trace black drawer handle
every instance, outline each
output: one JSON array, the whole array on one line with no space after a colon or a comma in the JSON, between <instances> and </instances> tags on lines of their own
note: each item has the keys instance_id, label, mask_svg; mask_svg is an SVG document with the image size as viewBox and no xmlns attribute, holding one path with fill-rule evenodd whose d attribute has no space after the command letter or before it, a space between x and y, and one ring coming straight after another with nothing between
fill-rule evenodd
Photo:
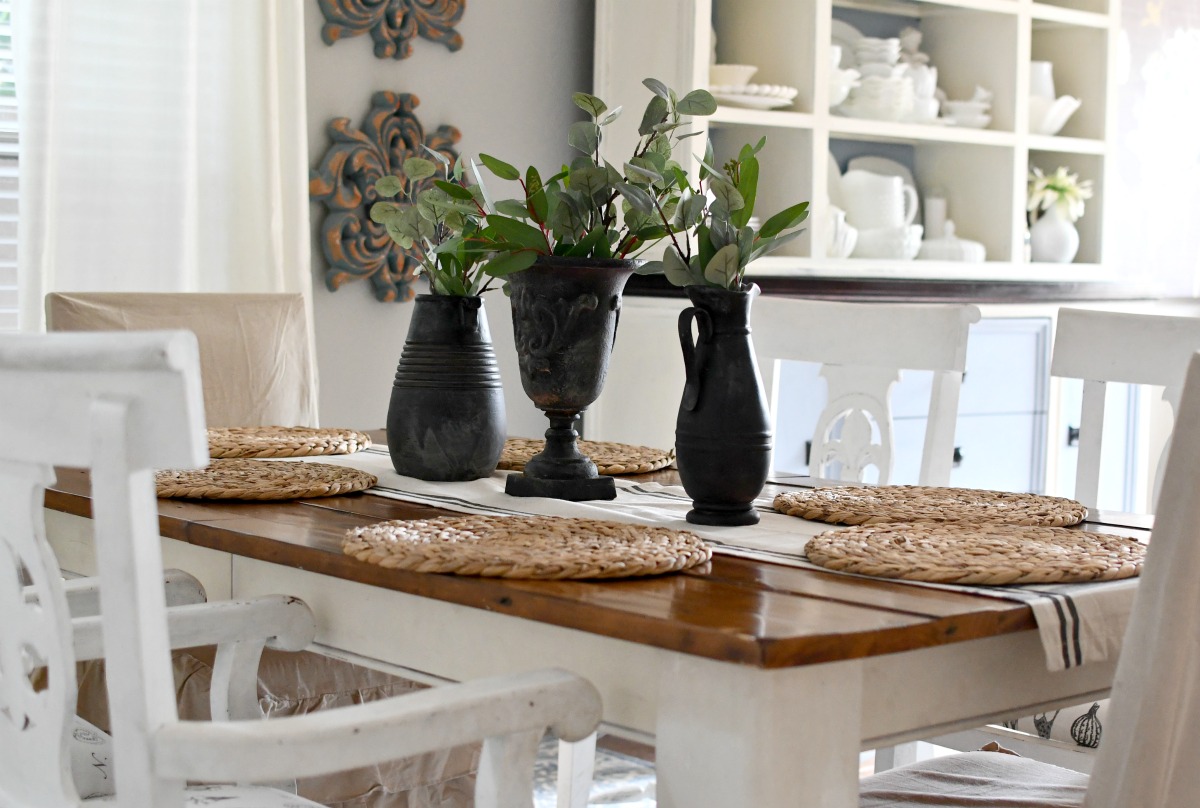
<instances>
[{"instance_id":1,"label":"black drawer handle","mask_svg":"<svg viewBox=\"0 0 1200 808\"><path fill-rule=\"evenodd\" d=\"M953 452L952 463L954 467L960 467L962 463L964 458L962 453L961 448L956 446Z\"/></svg>"},{"instance_id":2,"label":"black drawer handle","mask_svg":"<svg viewBox=\"0 0 1200 808\"><path fill-rule=\"evenodd\" d=\"M1069 447L1077 446L1080 438L1080 431L1078 427L1068 426L1067 429L1067 440L1066 445Z\"/></svg>"}]
</instances>

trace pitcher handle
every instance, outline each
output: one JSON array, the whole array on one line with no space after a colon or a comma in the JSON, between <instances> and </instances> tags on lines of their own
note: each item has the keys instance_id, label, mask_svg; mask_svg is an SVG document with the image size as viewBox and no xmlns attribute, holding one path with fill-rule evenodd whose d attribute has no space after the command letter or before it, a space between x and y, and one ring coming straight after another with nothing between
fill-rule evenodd
<instances>
[{"instance_id":1,"label":"pitcher handle","mask_svg":"<svg viewBox=\"0 0 1200 808\"><path fill-rule=\"evenodd\" d=\"M904 184L902 187L905 200L905 213L904 226L912 225L917 215L919 204L919 198L915 189L912 185Z\"/></svg>"},{"instance_id":2,"label":"pitcher handle","mask_svg":"<svg viewBox=\"0 0 1200 808\"><path fill-rule=\"evenodd\" d=\"M679 336L684 359L685 373L685 384L681 405L684 410L693 411L698 404L701 390L701 371L705 362L708 344L712 336L712 326L710 317L707 311L696 307L690 307L681 311L678 322ZM698 338L694 343L692 336L692 320L697 324Z\"/></svg>"}]
</instances>

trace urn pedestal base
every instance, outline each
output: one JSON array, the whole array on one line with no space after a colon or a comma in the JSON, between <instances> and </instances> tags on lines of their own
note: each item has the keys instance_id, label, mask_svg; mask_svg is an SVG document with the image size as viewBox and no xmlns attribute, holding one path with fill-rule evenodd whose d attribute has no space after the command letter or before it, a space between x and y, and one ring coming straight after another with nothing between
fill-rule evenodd
<instances>
[{"instance_id":1,"label":"urn pedestal base","mask_svg":"<svg viewBox=\"0 0 1200 808\"><path fill-rule=\"evenodd\" d=\"M609 500L616 498L615 481L610 477L598 475L596 465L578 450L578 433L573 426L580 416L575 412L546 412L552 426L545 432L546 444L542 452L530 459L522 473L510 475L506 481L505 491L508 495L527 497L531 496L548 497L572 501Z\"/></svg>"}]
</instances>

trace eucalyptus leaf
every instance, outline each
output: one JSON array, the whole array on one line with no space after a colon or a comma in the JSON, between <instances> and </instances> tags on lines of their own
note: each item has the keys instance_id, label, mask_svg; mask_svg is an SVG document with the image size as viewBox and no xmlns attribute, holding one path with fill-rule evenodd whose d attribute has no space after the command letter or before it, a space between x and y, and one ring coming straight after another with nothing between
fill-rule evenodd
<instances>
[{"instance_id":1,"label":"eucalyptus leaf","mask_svg":"<svg viewBox=\"0 0 1200 808\"><path fill-rule=\"evenodd\" d=\"M656 212L654 201L648 192L644 189L629 183L620 183L616 187L623 197L627 200L634 210L646 216L651 216Z\"/></svg>"},{"instance_id":2,"label":"eucalyptus leaf","mask_svg":"<svg viewBox=\"0 0 1200 808\"><path fill-rule=\"evenodd\" d=\"M635 274L647 275L652 274L658 274L663 273L665 268L664 261L643 261L635 270Z\"/></svg>"},{"instance_id":3,"label":"eucalyptus leaf","mask_svg":"<svg viewBox=\"0 0 1200 808\"><path fill-rule=\"evenodd\" d=\"M643 80L642 84L653 92L656 96L661 98L665 101L669 100L672 94L669 88L660 80L653 78L647 78Z\"/></svg>"},{"instance_id":4,"label":"eucalyptus leaf","mask_svg":"<svg viewBox=\"0 0 1200 808\"><path fill-rule=\"evenodd\" d=\"M437 167L434 162L423 158L413 157L409 157L403 161L403 173L410 182L417 182L433 176L437 171Z\"/></svg>"},{"instance_id":5,"label":"eucalyptus leaf","mask_svg":"<svg viewBox=\"0 0 1200 808\"><path fill-rule=\"evenodd\" d=\"M371 220L382 225L401 212L402 208L394 203L388 202L376 202L370 209L370 216Z\"/></svg>"},{"instance_id":6,"label":"eucalyptus leaf","mask_svg":"<svg viewBox=\"0 0 1200 808\"><path fill-rule=\"evenodd\" d=\"M380 196L387 198L393 197L402 192L404 187L403 183L398 177L391 175L387 175L382 177L374 183L375 192Z\"/></svg>"},{"instance_id":7,"label":"eucalyptus leaf","mask_svg":"<svg viewBox=\"0 0 1200 808\"><path fill-rule=\"evenodd\" d=\"M582 92L577 92L573 94L572 99L575 104L594 118L598 118L602 113L608 109L607 104L596 96Z\"/></svg>"},{"instance_id":8,"label":"eucalyptus leaf","mask_svg":"<svg viewBox=\"0 0 1200 808\"><path fill-rule=\"evenodd\" d=\"M704 279L710 283L726 288L732 288L739 274L739 252L737 244L728 244L717 251L704 269Z\"/></svg>"},{"instance_id":9,"label":"eucalyptus leaf","mask_svg":"<svg viewBox=\"0 0 1200 808\"><path fill-rule=\"evenodd\" d=\"M501 179L508 180L518 180L520 177L520 172L513 166L503 161L489 155L481 153L479 156L484 165L494 174Z\"/></svg>"},{"instance_id":10,"label":"eucalyptus leaf","mask_svg":"<svg viewBox=\"0 0 1200 808\"><path fill-rule=\"evenodd\" d=\"M572 124L568 130L568 144L577 150L586 154L592 154L597 150L600 140L600 129L595 123L588 121L579 121Z\"/></svg>"},{"instance_id":11,"label":"eucalyptus leaf","mask_svg":"<svg viewBox=\"0 0 1200 808\"><path fill-rule=\"evenodd\" d=\"M525 269L532 265L537 257L537 253L530 251L511 252L499 253L482 267L482 271L491 277L502 277Z\"/></svg>"},{"instance_id":12,"label":"eucalyptus leaf","mask_svg":"<svg viewBox=\"0 0 1200 808\"><path fill-rule=\"evenodd\" d=\"M618 119L624 107L618 106L608 113L603 119L598 121L598 125L602 127L609 125Z\"/></svg>"},{"instance_id":13,"label":"eucalyptus leaf","mask_svg":"<svg viewBox=\"0 0 1200 808\"><path fill-rule=\"evenodd\" d=\"M517 247L542 252L547 250L546 238L540 229L517 219L498 217L489 217L487 230L498 236L501 241L506 242Z\"/></svg>"},{"instance_id":14,"label":"eucalyptus leaf","mask_svg":"<svg viewBox=\"0 0 1200 808\"><path fill-rule=\"evenodd\" d=\"M654 131L654 127L664 121L669 113L668 102L662 96L656 95L648 103L637 132L643 136L649 135Z\"/></svg>"},{"instance_id":15,"label":"eucalyptus leaf","mask_svg":"<svg viewBox=\"0 0 1200 808\"><path fill-rule=\"evenodd\" d=\"M421 144L421 148L431 157L439 162L445 170L450 171L450 161L448 157L442 153L431 148L425 144Z\"/></svg>"},{"instance_id":16,"label":"eucalyptus leaf","mask_svg":"<svg viewBox=\"0 0 1200 808\"><path fill-rule=\"evenodd\" d=\"M601 195L607 195L609 187L607 170L597 167L589 167L571 171L569 178L570 188L580 193L586 198L595 198Z\"/></svg>"},{"instance_id":17,"label":"eucalyptus leaf","mask_svg":"<svg viewBox=\"0 0 1200 808\"><path fill-rule=\"evenodd\" d=\"M662 182L664 178L661 173L645 165L646 161L645 158L635 158L635 160L625 164L626 175L633 175L630 179L635 180L640 179L649 183ZM637 164L639 160L643 164Z\"/></svg>"},{"instance_id":18,"label":"eucalyptus leaf","mask_svg":"<svg viewBox=\"0 0 1200 808\"><path fill-rule=\"evenodd\" d=\"M729 181L716 177L710 183L709 187L715 198L731 213L745 207L745 201L738 189Z\"/></svg>"},{"instance_id":19,"label":"eucalyptus leaf","mask_svg":"<svg viewBox=\"0 0 1200 808\"><path fill-rule=\"evenodd\" d=\"M474 198L470 190L456 183L450 182L443 180L434 180L434 185L449 196L455 199L474 202Z\"/></svg>"},{"instance_id":20,"label":"eucalyptus leaf","mask_svg":"<svg viewBox=\"0 0 1200 808\"><path fill-rule=\"evenodd\" d=\"M518 200L508 199L496 203L496 208L497 212L506 216L521 218L530 218L530 214L526 206Z\"/></svg>"},{"instance_id":21,"label":"eucalyptus leaf","mask_svg":"<svg viewBox=\"0 0 1200 808\"><path fill-rule=\"evenodd\" d=\"M386 231L391 239L404 250L410 250L414 244L414 239L397 219L391 219L384 225Z\"/></svg>"},{"instance_id":22,"label":"eucalyptus leaf","mask_svg":"<svg viewBox=\"0 0 1200 808\"><path fill-rule=\"evenodd\" d=\"M692 280L692 274L684 260L672 246L664 251L662 263L664 274L668 281L674 285L681 286L689 285Z\"/></svg>"},{"instance_id":23,"label":"eucalyptus leaf","mask_svg":"<svg viewBox=\"0 0 1200 808\"><path fill-rule=\"evenodd\" d=\"M697 89L688 93L677 102L676 109L680 114L696 116L707 116L715 113L717 106L716 100L709 91L702 89Z\"/></svg>"},{"instance_id":24,"label":"eucalyptus leaf","mask_svg":"<svg viewBox=\"0 0 1200 808\"><path fill-rule=\"evenodd\" d=\"M772 252L803 234L804 230L800 229L785 233L774 238L764 240L760 236L755 248L750 256L750 262Z\"/></svg>"},{"instance_id":25,"label":"eucalyptus leaf","mask_svg":"<svg viewBox=\"0 0 1200 808\"><path fill-rule=\"evenodd\" d=\"M759 234L760 238L771 238L786 230L796 227L807 218L809 202L803 202L789 207L770 217L763 225Z\"/></svg>"},{"instance_id":26,"label":"eucalyptus leaf","mask_svg":"<svg viewBox=\"0 0 1200 808\"><path fill-rule=\"evenodd\" d=\"M753 213L759 176L759 164L756 158L751 153L745 160L741 161L737 189L743 200L743 206L734 212L732 219L733 224L738 227L745 227Z\"/></svg>"}]
</instances>

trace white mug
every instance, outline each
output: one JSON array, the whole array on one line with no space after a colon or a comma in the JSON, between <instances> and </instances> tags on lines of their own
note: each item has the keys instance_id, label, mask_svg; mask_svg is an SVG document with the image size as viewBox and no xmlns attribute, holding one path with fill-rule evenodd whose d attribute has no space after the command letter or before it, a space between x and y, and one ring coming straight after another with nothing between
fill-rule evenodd
<instances>
[{"instance_id":1,"label":"white mug","mask_svg":"<svg viewBox=\"0 0 1200 808\"><path fill-rule=\"evenodd\" d=\"M918 197L915 188L905 183L901 177L885 175L854 168L844 174L841 181L841 187L849 224L861 229L898 228L912 224L917 213Z\"/></svg>"},{"instance_id":2,"label":"white mug","mask_svg":"<svg viewBox=\"0 0 1200 808\"><path fill-rule=\"evenodd\" d=\"M1056 98L1053 74L1053 63L1046 61L1031 61L1030 66L1030 96L1035 97L1041 97L1051 99Z\"/></svg>"}]
</instances>

